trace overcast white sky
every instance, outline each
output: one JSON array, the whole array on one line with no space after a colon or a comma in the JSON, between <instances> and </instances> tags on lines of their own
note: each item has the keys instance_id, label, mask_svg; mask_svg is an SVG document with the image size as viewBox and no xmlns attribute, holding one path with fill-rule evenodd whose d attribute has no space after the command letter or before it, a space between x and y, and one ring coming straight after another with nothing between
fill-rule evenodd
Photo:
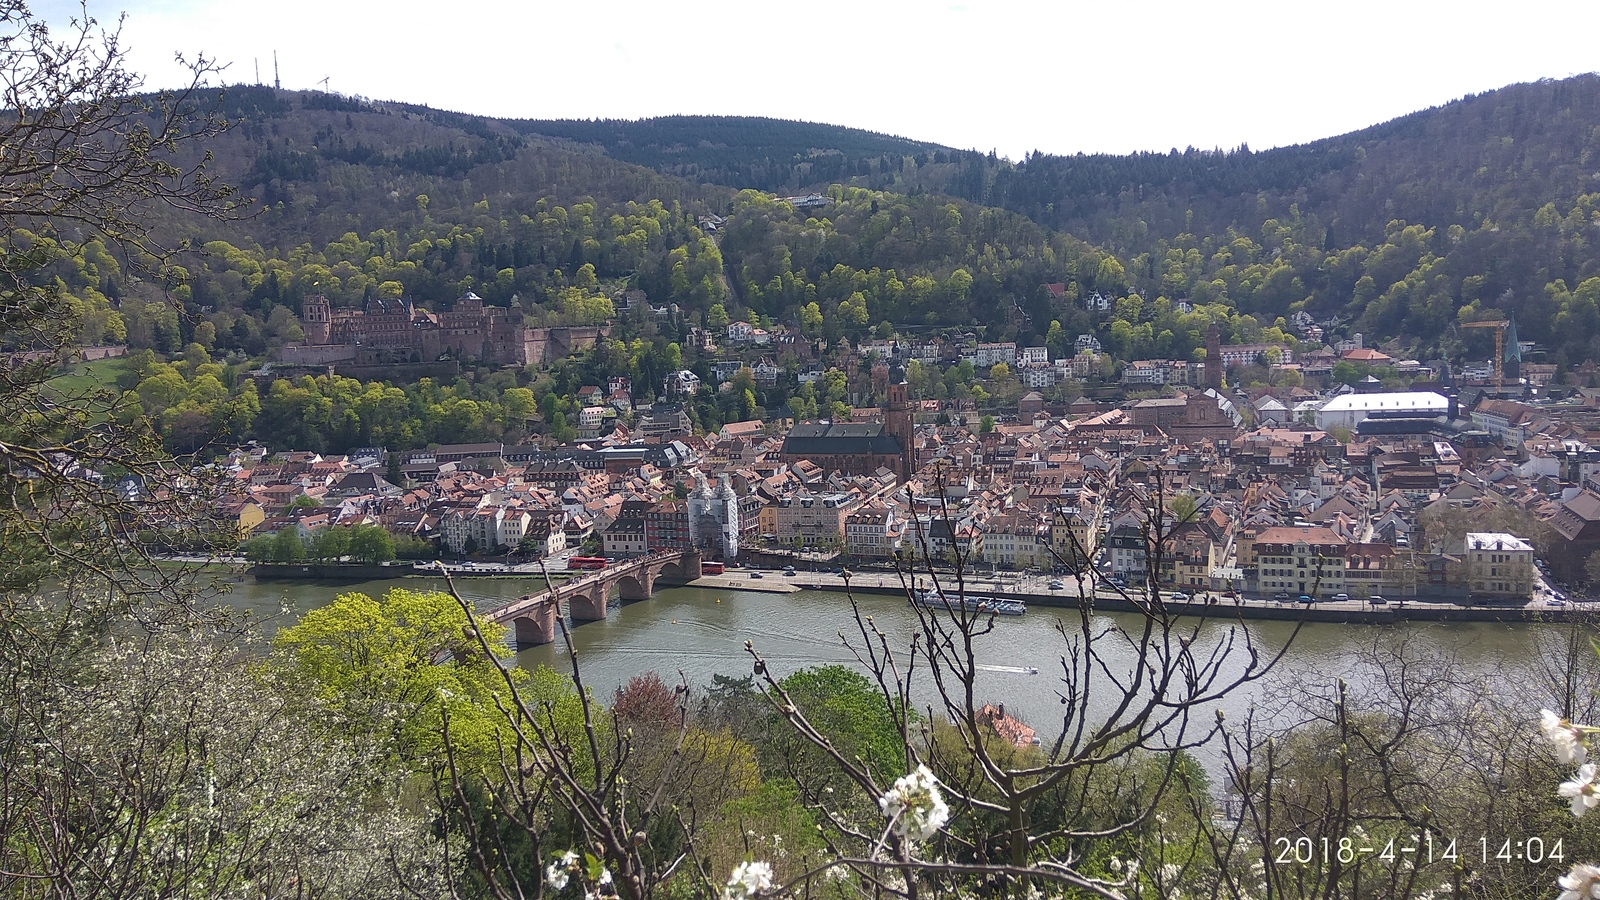
<instances>
[{"instance_id":1,"label":"overcast white sky","mask_svg":"<svg viewBox=\"0 0 1600 900\"><path fill-rule=\"evenodd\" d=\"M1046 0L931 2L712 0L690 4L655 0L526 0L522 2L345 2L341 0L89 0L90 14L107 23L124 11L131 64L156 88L176 81L173 54L202 52L229 64L228 81L270 80L275 49L284 88L314 89L326 76L330 90L494 116L538 118L635 118L679 113L771 116L847 125L1019 158L1032 149L1057 153L1286 145L1339 134L1486 89L1600 69L1600 3L1527 0L1517 3L1338 0L1334 2L1161 2ZM35 0L34 9L54 23L78 9L73 0Z\"/></svg>"}]
</instances>

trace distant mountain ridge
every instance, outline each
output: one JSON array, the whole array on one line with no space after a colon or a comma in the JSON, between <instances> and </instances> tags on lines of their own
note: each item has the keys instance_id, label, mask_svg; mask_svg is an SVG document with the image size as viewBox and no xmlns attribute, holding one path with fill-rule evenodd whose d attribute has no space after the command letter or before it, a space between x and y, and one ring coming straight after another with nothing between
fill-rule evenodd
<instances>
[{"instance_id":1,"label":"distant mountain ridge","mask_svg":"<svg viewBox=\"0 0 1600 900\"><path fill-rule=\"evenodd\" d=\"M862 165L869 160L954 151L939 145L859 129L808 122L760 117L678 115L636 120L507 120L507 124L521 134L533 134L597 145L615 158L677 176L734 187L773 191L824 186L866 174Z\"/></svg>"}]
</instances>

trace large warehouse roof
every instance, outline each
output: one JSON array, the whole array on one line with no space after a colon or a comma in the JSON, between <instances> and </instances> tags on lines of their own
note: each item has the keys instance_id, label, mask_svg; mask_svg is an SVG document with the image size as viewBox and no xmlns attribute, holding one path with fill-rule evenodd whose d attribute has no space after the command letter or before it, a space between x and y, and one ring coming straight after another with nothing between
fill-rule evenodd
<instances>
[{"instance_id":1,"label":"large warehouse roof","mask_svg":"<svg viewBox=\"0 0 1600 900\"><path fill-rule=\"evenodd\" d=\"M1321 413L1349 412L1410 412L1428 410L1447 411L1449 406L1448 398L1433 392L1394 392L1390 393L1348 394L1334 398L1322 407Z\"/></svg>"}]
</instances>

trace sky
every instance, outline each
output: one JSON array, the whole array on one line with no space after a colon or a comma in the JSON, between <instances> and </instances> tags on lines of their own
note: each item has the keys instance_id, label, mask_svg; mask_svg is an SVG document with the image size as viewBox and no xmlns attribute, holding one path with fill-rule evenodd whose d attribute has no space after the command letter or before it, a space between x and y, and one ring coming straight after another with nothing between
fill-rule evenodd
<instances>
[{"instance_id":1,"label":"sky","mask_svg":"<svg viewBox=\"0 0 1600 900\"><path fill-rule=\"evenodd\" d=\"M272 82L274 51L283 87L332 91L498 117L539 118L636 118L674 114L754 115L845 125L1020 159L1033 150L1058 154L1284 146L1336 135L1507 84L1600 71L1600 2L1503 3L1342 0L1336 3L1023 0L936 2L706 0L696 3L608 0L437 3L322 0L88 0L89 15L112 26L121 12L129 65L153 88L173 86L182 77L173 56L203 54L227 65L225 82ZM32 9L49 22L64 24L82 8L71 0L33 0Z\"/></svg>"}]
</instances>

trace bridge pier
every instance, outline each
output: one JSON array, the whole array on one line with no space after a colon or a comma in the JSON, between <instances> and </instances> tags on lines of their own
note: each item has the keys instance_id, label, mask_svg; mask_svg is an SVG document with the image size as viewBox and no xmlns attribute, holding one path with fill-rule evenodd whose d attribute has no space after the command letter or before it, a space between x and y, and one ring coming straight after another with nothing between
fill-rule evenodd
<instances>
[{"instance_id":1,"label":"bridge pier","mask_svg":"<svg viewBox=\"0 0 1600 900\"><path fill-rule=\"evenodd\" d=\"M559 614L558 597L566 597L572 623L605 620L611 585L616 584L624 602L649 599L658 585L680 585L701 576L701 554L694 550L662 551L622 563L606 571L590 573L554 590L524 597L488 613L486 618L510 626L510 637L518 648L553 642L556 636L556 618Z\"/></svg>"},{"instance_id":2,"label":"bridge pier","mask_svg":"<svg viewBox=\"0 0 1600 900\"><path fill-rule=\"evenodd\" d=\"M624 601L648 600L653 592L656 574L653 570L646 568L636 576L622 576L617 582L620 598Z\"/></svg>"},{"instance_id":3,"label":"bridge pier","mask_svg":"<svg viewBox=\"0 0 1600 900\"><path fill-rule=\"evenodd\" d=\"M570 595L568 599L570 615L574 622L604 620L606 616L610 581L602 581L581 592Z\"/></svg>"},{"instance_id":4,"label":"bridge pier","mask_svg":"<svg viewBox=\"0 0 1600 900\"><path fill-rule=\"evenodd\" d=\"M556 617L558 613L557 603L546 601L512 620L511 635L513 649L519 649L551 643L556 639Z\"/></svg>"}]
</instances>

